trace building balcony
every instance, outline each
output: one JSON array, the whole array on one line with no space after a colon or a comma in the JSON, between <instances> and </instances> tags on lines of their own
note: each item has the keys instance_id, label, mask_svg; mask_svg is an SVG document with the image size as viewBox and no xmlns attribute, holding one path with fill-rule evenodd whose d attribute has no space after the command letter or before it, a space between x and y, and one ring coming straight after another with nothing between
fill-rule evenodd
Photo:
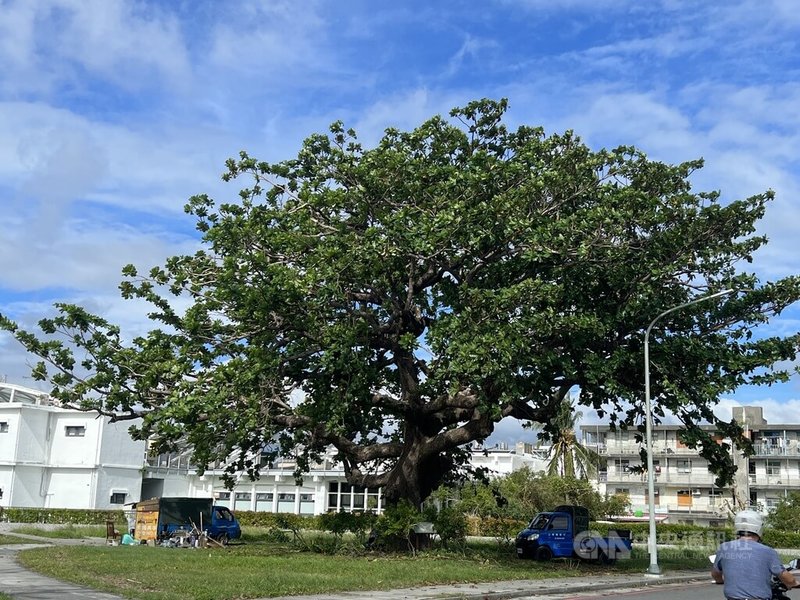
<instances>
[{"instance_id":1,"label":"building balcony","mask_svg":"<svg viewBox=\"0 0 800 600\"><path fill-rule=\"evenodd\" d=\"M751 488L769 488L773 489L792 488L800 488L800 476L768 475L756 474L758 475L749 475L748 479Z\"/></svg>"},{"instance_id":2,"label":"building balcony","mask_svg":"<svg viewBox=\"0 0 800 600\"><path fill-rule=\"evenodd\" d=\"M674 486L712 486L715 480L715 476L710 473L700 473L696 472L686 473L665 470L655 475L655 483L660 485L667 484ZM647 477L646 473L633 473L615 472L607 472L605 480L609 483L633 483L638 482L642 483L647 482Z\"/></svg>"},{"instance_id":3,"label":"building balcony","mask_svg":"<svg viewBox=\"0 0 800 600\"><path fill-rule=\"evenodd\" d=\"M791 440L786 445L760 444L754 444L754 457L792 457L800 459L800 448L796 440Z\"/></svg>"},{"instance_id":4,"label":"building balcony","mask_svg":"<svg viewBox=\"0 0 800 600\"><path fill-rule=\"evenodd\" d=\"M635 442L620 442L603 445L588 445L587 447L595 450L600 454L606 456L624 456L639 455L643 445ZM654 455L659 456L667 455L668 456L698 456L698 449L694 449L673 444L666 444L662 442L656 442L653 447Z\"/></svg>"}]
</instances>

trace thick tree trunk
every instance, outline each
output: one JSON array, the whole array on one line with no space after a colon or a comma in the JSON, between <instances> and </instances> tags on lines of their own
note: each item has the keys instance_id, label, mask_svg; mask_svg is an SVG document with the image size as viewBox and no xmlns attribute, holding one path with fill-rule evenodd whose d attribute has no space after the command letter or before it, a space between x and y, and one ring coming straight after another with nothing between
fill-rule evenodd
<instances>
[{"instance_id":1,"label":"thick tree trunk","mask_svg":"<svg viewBox=\"0 0 800 600\"><path fill-rule=\"evenodd\" d=\"M441 485L454 466L454 460L445 454L431 452L427 443L429 438L412 426L407 423L404 449L393 469L383 490L384 504L393 506L403 499L407 500L415 506L420 507L423 501L436 489Z\"/></svg>"},{"instance_id":2,"label":"thick tree trunk","mask_svg":"<svg viewBox=\"0 0 800 600\"><path fill-rule=\"evenodd\" d=\"M402 457L393 470L383 491L384 505L394 505L405 498L418 508L428 496L444 482L446 475L453 469L454 461L447 456L433 455L423 459L413 452Z\"/></svg>"}]
</instances>

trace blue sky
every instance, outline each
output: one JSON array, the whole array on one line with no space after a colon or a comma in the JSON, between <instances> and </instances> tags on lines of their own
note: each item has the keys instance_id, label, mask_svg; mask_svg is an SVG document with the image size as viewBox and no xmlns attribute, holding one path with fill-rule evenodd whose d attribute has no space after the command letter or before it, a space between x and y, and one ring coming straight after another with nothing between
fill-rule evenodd
<instances>
[{"instance_id":1,"label":"blue sky","mask_svg":"<svg viewBox=\"0 0 800 600\"><path fill-rule=\"evenodd\" d=\"M223 201L237 192L220 181L224 160L242 149L266 161L292 157L304 137L341 118L369 146L386 127L412 128L431 116L480 97L509 98L511 124L543 125L550 133L572 128L594 147L634 144L654 158L674 162L704 156L708 166L693 179L697 189L719 189L727 200L774 188L778 195L761 227L772 242L758 254L754 269L765 279L797 273L796 238L800 230L800 51L800 14L793 0L714 1L506 0L420 2L237 0L228 1L0 0L0 275L0 310L26 324L49 312L53 301L79 302L136 332L143 328L141 306L120 300L117 290L122 265L132 262L145 269L196 247L192 221L183 215L183 204L192 194L207 193ZM762 403L769 421L800 421L800 387L796 379L786 385L743 391L723 400L723 415L732 403ZM30 361L11 339L0 337L0 377L26 386ZM783 332L800 330L800 311L795 307L774 322Z\"/></svg>"}]
</instances>

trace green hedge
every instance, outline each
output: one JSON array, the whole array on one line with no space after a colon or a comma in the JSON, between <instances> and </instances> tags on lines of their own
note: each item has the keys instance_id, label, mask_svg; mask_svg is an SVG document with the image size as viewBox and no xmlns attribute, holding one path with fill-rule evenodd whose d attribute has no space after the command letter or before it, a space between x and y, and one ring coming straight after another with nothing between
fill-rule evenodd
<instances>
[{"instance_id":1,"label":"green hedge","mask_svg":"<svg viewBox=\"0 0 800 600\"><path fill-rule=\"evenodd\" d=\"M765 529L763 538L765 543L775 548L792 549L800 549L800 533L770 529Z\"/></svg>"},{"instance_id":2,"label":"green hedge","mask_svg":"<svg viewBox=\"0 0 800 600\"><path fill-rule=\"evenodd\" d=\"M235 514L237 519L242 527L251 526L249 527L280 528L285 528L287 518L292 520L292 524L302 529L316 530L321 529L319 518L313 515L308 515L278 514L269 512L236 510Z\"/></svg>"},{"instance_id":3,"label":"green hedge","mask_svg":"<svg viewBox=\"0 0 800 600\"><path fill-rule=\"evenodd\" d=\"M15 523L71 524L102 525L109 519L122 524L127 523L123 510L97 510L75 509L31 508L4 507L3 512L3 519Z\"/></svg>"}]
</instances>

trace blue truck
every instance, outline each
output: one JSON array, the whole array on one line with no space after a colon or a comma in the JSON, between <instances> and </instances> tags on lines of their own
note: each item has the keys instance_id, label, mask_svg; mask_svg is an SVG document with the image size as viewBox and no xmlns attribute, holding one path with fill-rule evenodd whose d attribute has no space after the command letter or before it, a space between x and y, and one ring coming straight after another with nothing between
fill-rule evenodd
<instances>
[{"instance_id":1,"label":"blue truck","mask_svg":"<svg viewBox=\"0 0 800 600\"><path fill-rule=\"evenodd\" d=\"M135 537L139 540L158 542L171 537L180 531L205 531L207 535L225 546L229 540L241 537L241 528L233 513L227 507L214 505L211 498L162 497L141 501L135 504L136 516Z\"/></svg>"},{"instance_id":2,"label":"blue truck","mask_svg":"<svg viewBox=\"0 0 800 600\"><path fill-rule=\"evenodd\" d=\"M593 561L605 564L611 564L619 558L630 558L631 546L630 530L610 530L608 536L602 536L589 530L589 514L587 508L571 505L556 506L552 511L539 513L533 518L526 528L516 536L516 550L518 558L531 558L542 561L547 561L553 558L574 558Z\"/></svg>"}]
</instances>

